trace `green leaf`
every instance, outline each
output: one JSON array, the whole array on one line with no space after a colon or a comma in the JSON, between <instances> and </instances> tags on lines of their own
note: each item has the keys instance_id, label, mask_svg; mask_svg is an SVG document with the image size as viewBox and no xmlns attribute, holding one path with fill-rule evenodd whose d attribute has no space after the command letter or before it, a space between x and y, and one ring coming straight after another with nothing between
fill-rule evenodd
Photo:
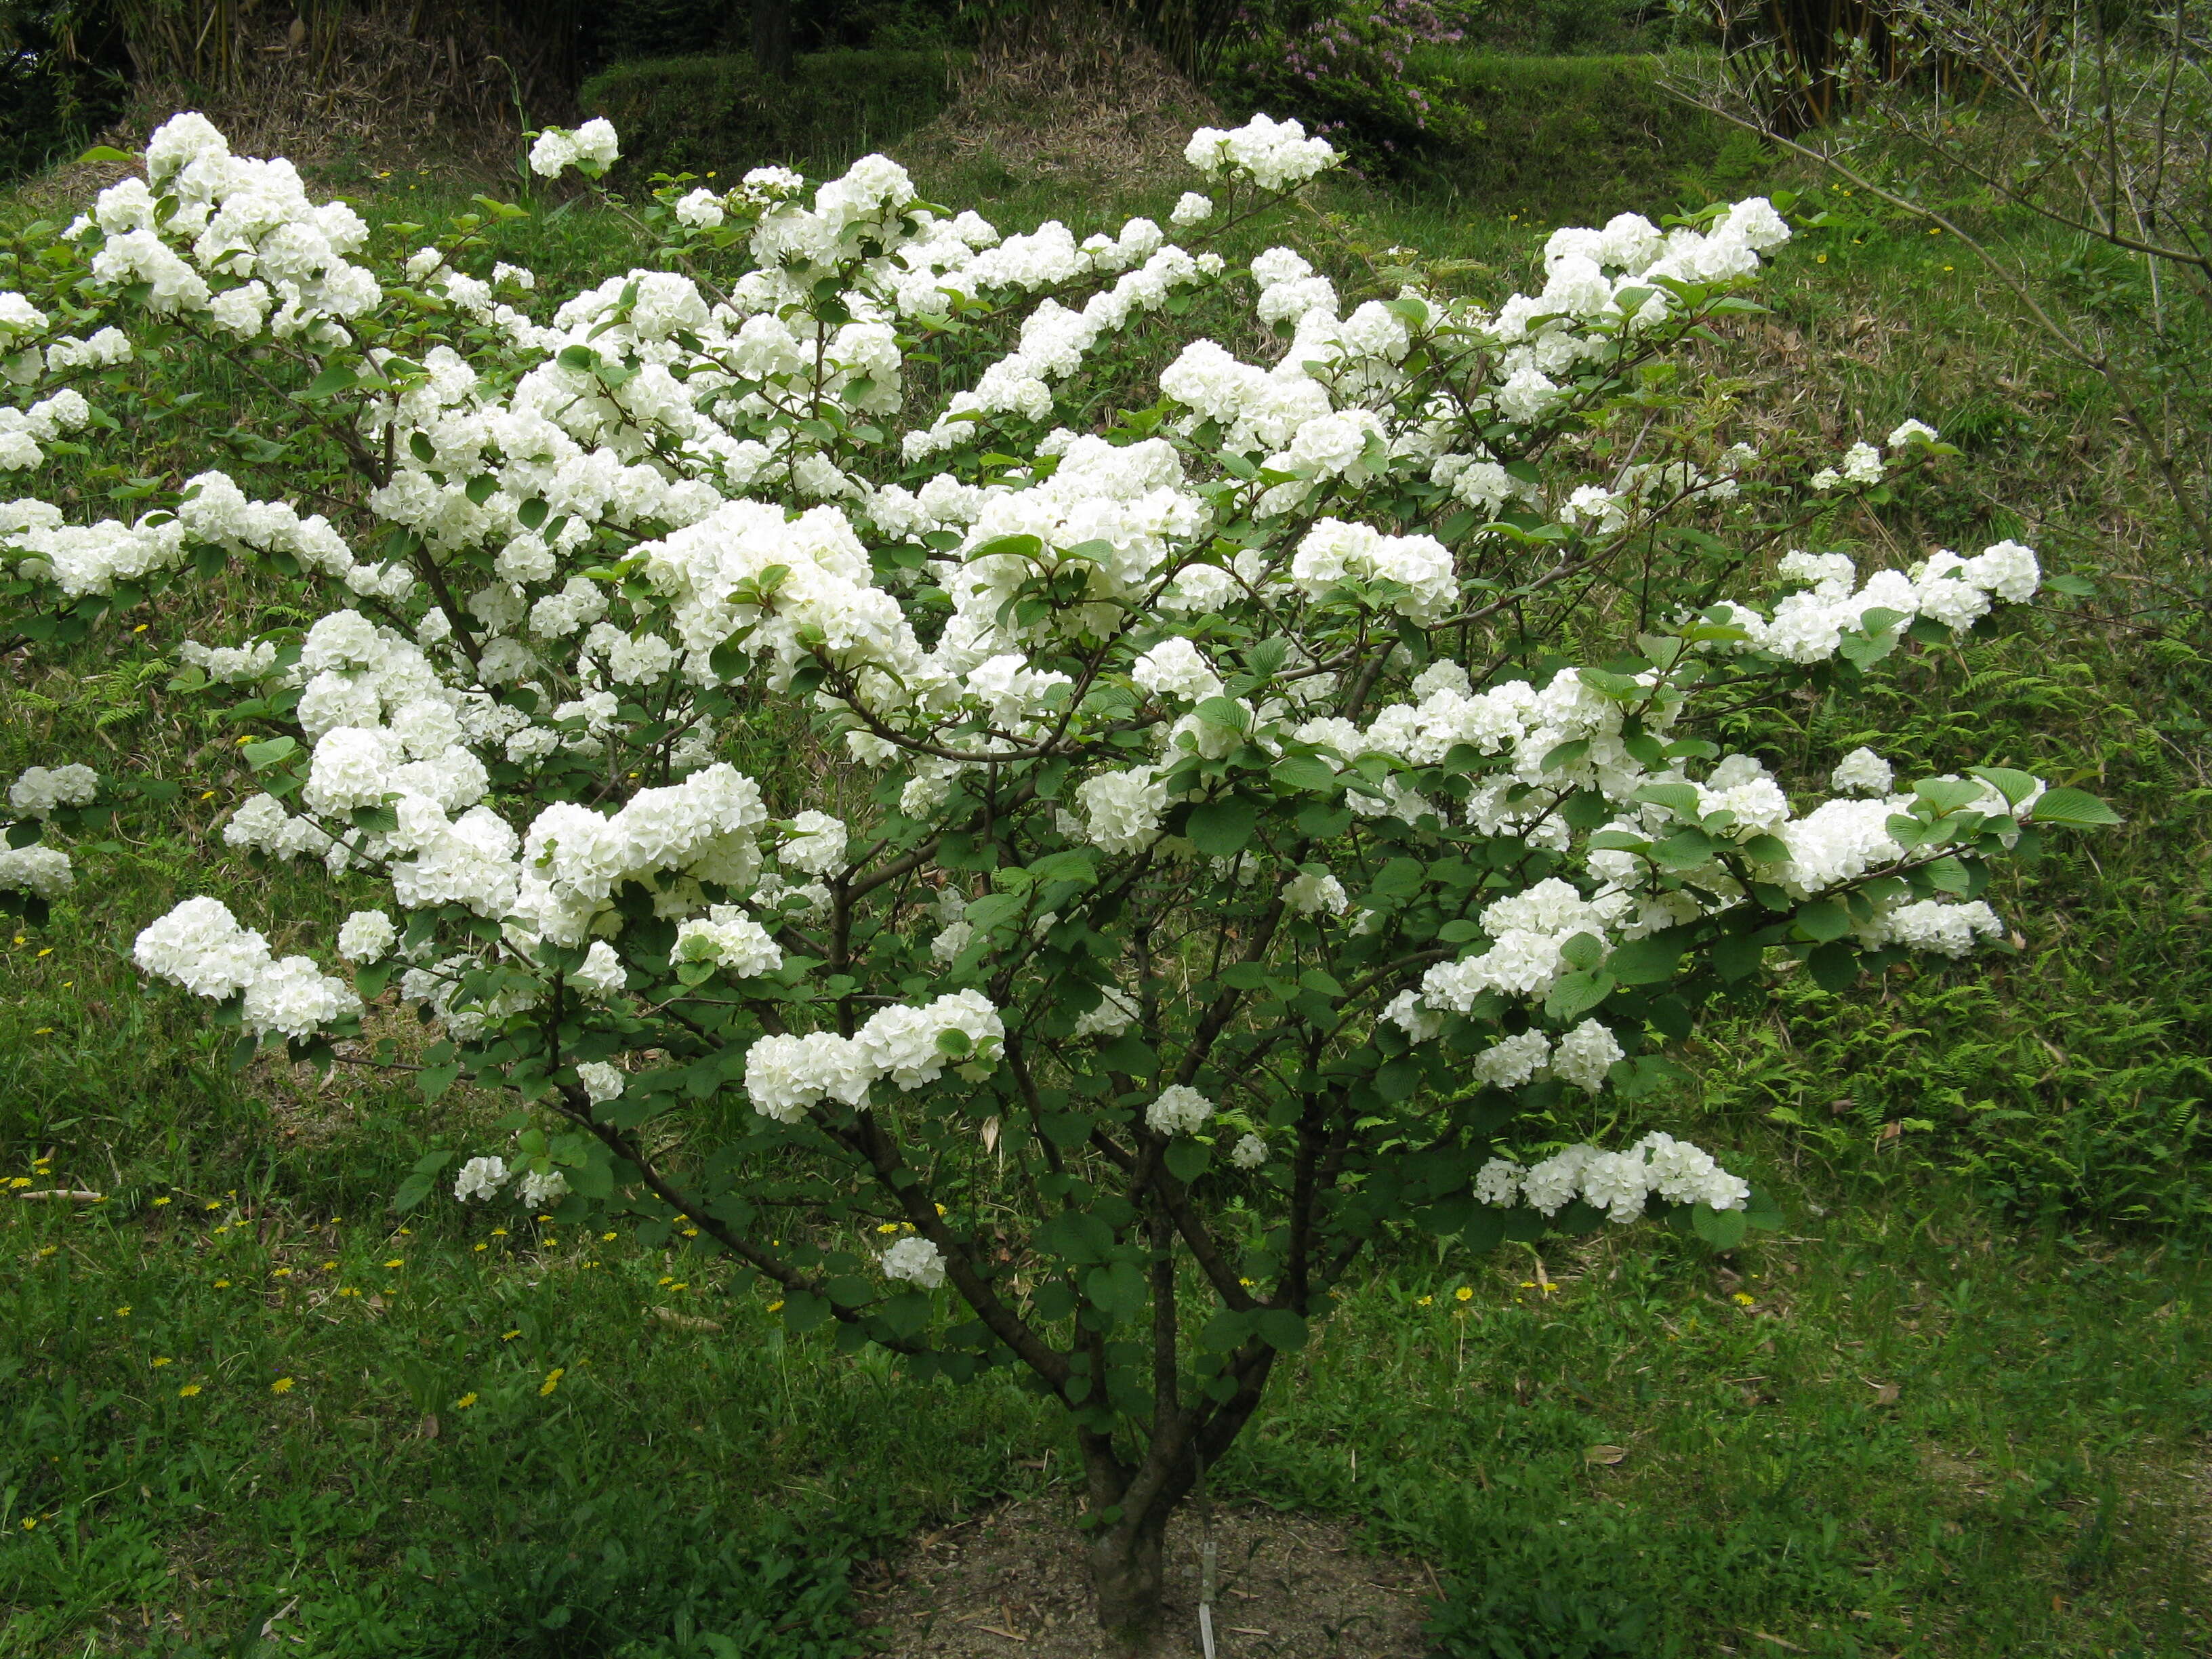
<instances>
[{"instance_id":1,"label":"green leaf","mask_svg":"<svg viewBox=\"0 0 2212 1659\"><path fill-rule=\"evenodd\" d=\"M550 514L549 504L541 498L534 497L520 504L516 517L525 528L534 531L544 524Z\"/></svg>"},{"instance_id":2,"label":"green leaf","mask_svg":"<svg viewBox=\"0 0 2212 1659\"><path fill-rule=\"evenodd\" d=\"M498 490L498 479L488 474L471 478L465 486L465 494L472 505L482 506Z\"/></svg>"},{"instance_id":3,"label":"green leaf","mask_svg":"<svg viewBox=\"0 0 2212 1659\"><path fill-rule=\"evenodd\" d=\"M1309 1337L1308 1325L1304 1318L1287 1310L1272 1309L1260 1312L1254 1322L1255 1333L1269 1347L1283 1352L1296 1352L1304 1346Z\"/></svg>"},{"instance_id":4,"label":"green leaf","mask_svg":"<svg viewBox=\"0 0 2212 1659\"><path fill-rule=\"evenodd\" d=\"M356 383L356 376L354 369L347 364L333 364L327 367L318 374L301 395L304 398L318 400L328 398L353 387Z\"/></svg>"},{"instance_id":5,"label":"green leaf","mask_svg":"<svg viewBox=\"0 0 2212 1659\"><path fill-rule=\"evenodd\" d=\"M783 1312L786 1330L792 1334L802 1334L819 1328L832 1317L831 1304L826 1298L806 1291L794 1290L787 1294Z\"/></svg>"},{"instance_id":6,"label":"green leaf","mask_svg":"<svg viewBox=\"0 0 2212 1659\"><path fill-rule=\"evenodd\" d=\"M1559 946L1559 955L1572 969L1586 972L1597 967L1604 957L1604 943L1595 935L1586 932L1575 934Z\"/></svg>"},{"instance_id":7,"label":"green leaf","mask_svg":"<svg viewBox=\"0 0 2212 1659\"><path fill-rule=\"evenodd\" d=\"M1114 1243L1113 1230L1101 1217L1086 1211L1067 1209L1050 1218L1032 1237L1036 1249L1076 1264L1102 1261Z\"/></svg>"},{"instance_id":8,"label":"green leaf","mask_svg":"<svg viewBox=\"0 0 2212 1659\"><path fill-rule=\"evenodd\" d=\"M1505 1239L1507 1212L1496 1206L1478 1206L1473 1216L1461 1231L1459 1237L1461 1243L1470 1251L1480 1254L1493 1249Z\"/></svg>"},{"instance_id":9,"label":"green leaf","mask_svg":"<svg viewBox=\"0 0 2212 1659\"><path fill-rule=\"evenodd\" d=\"M1603 1002L1614 987L1613 975L1603 969L1566 975L1555 982L1547 997L1544 1006L1546 1016L1562 1024L1576 1020Z\"/></svg>"},{"instance_id":10,"label":"green leaf","mask_svg":"<svg viewBox=\"0 0 2212 1659\"><path fill-rule=\"evenodd\" d=\"M1796 924L1808 937L1818 943L1840 939L1850 931L1850 915L1844 906L1836 901L1814 901L1801 907L1796 914Z\"/></svg>"},{"instance_id":11,"label":"green leaf","mask_svg":"<svg viewBox=\"0 0 2212 1659\"><path fill-rule=\"evenodd\" d=\"M1293 791L1333 793L1340 792L1343 786L1335 770L1317 756L1292 756L1278 762L1271 769L1271 777L1278 787Z\"/></svg>"},{"instance_id":12,"label":"green leaf","mask_svg":"<svg viewBox=\"0 0 2212 1659\"><path fill-rule=\"evenodd\" d=\"M1590 747L1589 739L1571 740L1557 745L1547 753L1542 761L1540 769L1545 774L1566 769L1581 762L1589 752Z\"/></svg>"},{"instance_id":13,"label":"green leaf","mask_svg":"<svg viewBox=\"0 0 2212 1659\"><path fill-rule=\"evenodd\" d=\"M1103 1311L1115 1318L1131 1318L1143 1310L1148 1296L1143 1273L1133 1261L1116 1260L1104 1266L1092 1268L1082 1276L1085 1297Z\"/></svg>"},{"instance_id":14,"label":"green leaf","mask_svg":"<svg viewBox=\"0 0 2212 1659\"><path fill-rule=\"evenodd\" d=\"M2034 822L2081 827L2112 825L2124 822L2118 814L2100 799L2083 791L2070 787L2051 789L2035 801L2031 811Z\"/></svg>"},{"instance_id":15,"label":"green leaf","mask_svg":"<svg viewBox=\"0 0 2212 1659\"><path fill-rule=\"evenodd\" d=\"M2032 775L2010 769L1998 768L1969 768L1969 774L1985 781L2002 793L2008 805L2016 806L2033 792L2037 781Z\"/></svg>"},{"instance_id":16,"label":"green leaf","mask_svg":"<svg viewBox=\"0 0 2212 1659\"><path fill-rule=\"evenodd\" d=\"M88 149L77 158L78 163L105 162L137 163L141 158L111 146L99 145Z\"/></svg>"},{"instance_id":17,"label":"green leaf","mask_svg":"<svg viewBox=\"0 0 2212 1659\"><path fill-rule=\"evenodd\" d=\"M252 769L258 772L276 765L293 755L299 749L296 741L289 736L280 736L268 740L252 742L241 745L240 751Z\"/></svg>"},{"instance_id":18,"label":"green leaf","mask_svg":"<svg viewBox=\"0 0 2212 1659\"><path fill-rule=\"evenodd\" d=\"M1231 858L1249 842L1259 822L1259 809L1254 803L1234 798L1200 804L1189 812L1185 832L1200 854L1210 857Z\"/></svg>"},{"instance_id":19,"label":"green leaf","mask_svg":"<svg viewBox=\"0 0 2212 1659\"><path fill-rule=\"evenodd\" d=\"M1745 1212L1734 1210L1719 1210L1701 1203L1692 1206L1692 1224L1696 1235L1717 1249L1730 1250L1741 1244L1747 1234L1748 1224Z\"/></svg>"},{"instance_id":20,"label":"green leaf","mask_svg":"<svg viewBox=\"0 0 2212 1659\"><path fill-rule=\"evenodd\" d=\"M1630 985L1661 983L1671 979L1686 945L1686 939L1670 930L1625 943L1613 952L1606 964L1618 983Z\"/></svg>"},{"instance_id":21,"label":"green leaf","mask_svg":"<svg viewBox=\"0 0 2212 1659\"><path fill-rule=\"evenodd\" d=\"M1817 985L1832 994L1842 994L1856 983L1860 969L1860 954L1855 946L1848 942L1838 941L1820 945L1811 952L1808 959L1808 968Z\"/></svg>"},{"instance_id":22,"label":"green leaf","mask_svg":"<svg viewBox=\"0 0 2212 1659\"><path fill-rule=\"evenodd\" d=\"M1170 1142L1164 1155L1166 1166L1177 1180L1187 1183L1195 1181L1205 1170L1210 1161L1212 1149L1200 1141L1180 1138Z\"/></svg>"}]
</instances>

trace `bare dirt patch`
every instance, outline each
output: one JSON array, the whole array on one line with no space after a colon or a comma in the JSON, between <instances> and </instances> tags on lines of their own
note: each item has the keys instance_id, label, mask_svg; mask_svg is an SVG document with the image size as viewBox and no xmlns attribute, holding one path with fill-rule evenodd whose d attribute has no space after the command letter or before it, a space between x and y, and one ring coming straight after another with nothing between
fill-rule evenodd
<instances>
[{"instance_id":1,"label":"bare dirt patch","mask_svg":"<svg viewBox=\"0 0 2212 1659\"><path fill-rule=\"evenodd\" d=\"M1010 1504L970 1521L921 1536L880 1583L863 1588L863 1621L884 1626L884 1650L903 1659L1095 1659L1102 1649L1085 1577L1073 1498L1058 1493ZM1432 1575L1415 1563L1364 1550L1358 1524L1251 1508L1216 1506L1212 1527L1218 1560L1213 1613L1218 1659L1418 1659L1428 1650L1420 1632L1435 1590ZM1171 1654L1201 1654L1197 1613L1201 1534L1196 1515L1188 1508L1170 1527L1168 1542L1168 1617Z\"/></svg>"},{"instance_id":2,"label":"bare dirt patch","mask_svg":"<svg viewBox=\"0 0 2212 1659\"><path fill-rule=\"evenodd\" d=\"M1192 128L1220 118L1213 102L1154 49L1094 8L1039 9L1029 27L1008 30L985 45L960 77L959 97L944 114L893 147L901 158L933 167L994 162L1018 181L1042 180L1110 191L1138 190L1185 173L1181 151Z\"/></svg>"}]
</instances>

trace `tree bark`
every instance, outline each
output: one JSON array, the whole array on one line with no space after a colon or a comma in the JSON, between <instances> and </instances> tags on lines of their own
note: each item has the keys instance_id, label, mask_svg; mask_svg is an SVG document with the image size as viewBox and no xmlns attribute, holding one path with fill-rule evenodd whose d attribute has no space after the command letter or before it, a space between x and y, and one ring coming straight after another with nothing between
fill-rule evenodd
<instances>
[{"instance_id":1,"label":"tree bark","mask_svg":"<svg viewBox=\"0 0 2212 1659\"><path fill-rule=\"evenodd\" d=\"M763 77L781 82L790 80L793 71L791 0L750 0L750 50L757 71Z\"/></svg>"},{"instance_id":2,"label":"tree bark","mask_svg":"<svg viewBox=\"0 0 2212 1659\"><path fill-rule=\"evenodd\" d=\"M1094 1539L1086 1552L1098 1621L1113 1659L1146 1659L1165 1651L1163 1610L1164 1530L1171 1504L1156 1502L1134 1525L1115 1525Z\"/></svg>"}]
</instances>

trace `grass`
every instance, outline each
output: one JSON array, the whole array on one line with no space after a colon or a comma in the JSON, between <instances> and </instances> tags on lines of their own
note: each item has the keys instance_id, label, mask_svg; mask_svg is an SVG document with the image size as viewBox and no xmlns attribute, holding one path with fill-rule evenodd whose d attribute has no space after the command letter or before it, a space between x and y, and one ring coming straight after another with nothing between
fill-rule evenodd
<instances>
[{"instance_id":1,"label":"grass","mask_svg":"<svg viewBox=\"0 0 2212 1659\"><path fill-rule=\"evenodd\" d=\"M1667 1104L1784 1194L1793 1230L1719 1260L1653 1230L1622 1233L1547 1261L1394 1248L1352 1289L1216 1483L1271 1503L1370 1516L1370 1541L1431 1560L1447 1589L1436 1639L1448 1656L1811 1653L1826 1656L2197 1655L2212 1644L2203 1420L2212 1403L2200 1117L2207 1031L2205 659L2185 617L2138 597L2168 558L2094 388L2049 365L1948 251L1898 224L1848 218L1787 255L1747 337L1754 418L1848 438L1917 414L1971 437L1972 456L1932 489L1822 535L1894 552L2018 532L2092 586L2004 635L1901 665L1871 706L1747 710L1741 734L1784 758L1840 752L1870 720L1912 762L2010 761L2092 781L2130 822L2008 879L2027 949L1995 970L1931 971L1850 1001L1788 981L1701 1033L1694 1095ZM190 884L271 919L272 944L328 929L350 898L322 882L209 871L222 814L250 788L230 739L162 690L177 640L258 601L222 589L201 617L149 615L118 644L10 671L0 690L0 773L65 756L184 783L179 807L122 821L98 872L46 929L0 934L0 1180L100 1191L103 1202L0 1202L0 1652L18 1653L769 1656L866 1651L852 1585L909 1529L1045 1482L1059 1425L1014 1388L919 1386L880 1358L784 1334L763 1297L678 1240L666 1250L432 1203L400 1228L385 1202L421 1146L492 1109L460 1091L431 1111L372 1079L228 1068L215 1035L130 970L129 939ZM1451 281L1477 291L1521 279L1550 212L1534 200L1480 216L1441 194L1342 188L1308 229L1346 281L1394 243L1460 262ZM1081 234L1175 196L1081 199L984 161L922 183L1009 226L1059 213ZM550 287L598 275L626 246L619 226L575 212L510 233ZM72 480L87 496L185 464L153 425ZM460 200L428 176L376 181L372 213L422 220ZM1695 204L1717 181L1684 177L1655 206Z\"/></svg>"}]
</instances>

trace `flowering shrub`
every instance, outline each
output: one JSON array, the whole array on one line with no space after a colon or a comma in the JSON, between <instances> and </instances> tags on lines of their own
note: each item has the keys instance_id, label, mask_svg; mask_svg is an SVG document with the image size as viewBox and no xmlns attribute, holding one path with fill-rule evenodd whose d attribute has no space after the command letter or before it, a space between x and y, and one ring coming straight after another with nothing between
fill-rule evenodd
<instances>
[{"instance_id":1,"label":"flowering shrub","mask_svg":"<svg viewBox=\"0 0 2212 1659\"><path fill-rule=\"evenodd\" d=\"M2001 768L1900 785L1869 749L1797 792L1710 733L1747 689L1844 684L1913 641L1939 645L2037 590L2035 556L2014 544L1862 574L1841 552L1788 550L1825 514L1950 452L1917 422L1832 457L1728 443L1726 398L1688 380L1676 349L1733 313L1788 224L1759 198L1661 228L1632 216L1551 237L1542 289L1487 308L1412 287L1355 305L1287 246L1232 267L1216 246L1338 160L1293 122L1195 134L1176 239L1146 219L1081 240L1056 222L1019 235L927 205L880 155L816 188L771 167L723 194L670 184L637 210L661 257L557 301L490 253L480 215L428 246L383 247L347 206L312 202L289 164L238 158L193 114L156 132L136 177L36 249L37 291L0 296L19 408L0 418L19 472L113 422L93 399L128 369L219 351L297 401L335 521L203 471L129 521L78 522L36 496L0 506L14 635L66 642L118 610L237 564L315 595L312 625L185 648L181 685L234 700L263 787L223 830L239 856L319 863L361 905L322 956L285 956L215 899L190 897L137 937L139 966L301 1060L368 1035L371 1003L428 1018L427 1096L466 1073L517 1100L498 1150L428 1157L397 1200L558 1205L562 1219L628 1218L655 1245L683 1219L776 1286L793 1330L829 1324L949 1379L1012 1364L1072 1414L1087 1470L1102 1620L1134 1645L1155 1622L1165 1516L1230 1443L1365 1245L1408 1224L1475 1248L1657 1216L1727 1247L1774 1212L1710 1152L1659 1132L1623 1146L1559 1144L1587 1102L1649 1092L1704 998L1788 957L1835 990L1914 950L1960 956L2000 932L1980 894L1989 859L2056 823L2109 820L2092 799ZM69 858L42 839L97 783L67 765L19 779L1 878L24 904L64 890ZM720 757L746 711L803 726L842 758L781 799ZM1158 401L1103 419L1090 389L1180 318L1187 337L1150 366ZM748 1130L662 1157L644 1127L732 1097ZM539 170L606 167L611 131L541 137ZM936 396L922 365L972 338L997 341L970 385ZM1195 329L1249 309L1281 349L1252 362Z\"/></svg>"},{"instance_id":2,"label":"flowering shrub","mask_svg":"<svg viewBox=\"0 0 2212 1659\"><path fill-rule=\"evenodd\" d=\"M1268 27L1245 51L1237 75L1246 92L1305 116L1335 143L1348 146L1359 162L1388 167L1414 149L1471 149L1481 141L1481 125L1443 88L1417 72L1413 60L1419 49L1462 41L1473 7L1450 0L1328 0L1327 3L1293 4L1279 9Z\"/></svg>"}]
</instances>

